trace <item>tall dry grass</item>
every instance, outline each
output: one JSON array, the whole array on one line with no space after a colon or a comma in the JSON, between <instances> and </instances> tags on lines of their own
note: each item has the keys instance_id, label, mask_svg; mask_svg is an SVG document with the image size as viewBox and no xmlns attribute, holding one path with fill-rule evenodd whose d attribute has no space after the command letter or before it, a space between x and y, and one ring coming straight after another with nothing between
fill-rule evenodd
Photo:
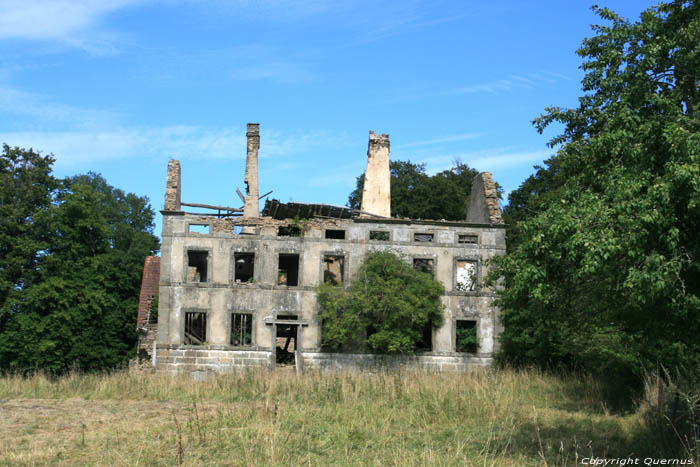
<instances>
[{"instance_id":1,"label":"tall dry grass","mask_svg":"<svg viewBox=\"0 0 700 467\"><path fill-rule=\"evenodd\" d=\"M308 373L303 376L261 370L225 375L198 383L190 379L121 372L97 375L73 373L56 379L41 375L0 377L0 399L15 421L0 425L0 462L26 464L47 462L70 463L77 460L88 465L178 465L480 465L575 465L584 457L653 456L657 448L654 437L646 428L641 412L614 414L609 411L600 386L592 377L559 377L532 370L486 370L463 374L443 374L418 371L363 373ZM27 426L32 405L77 412L59 415L39 411L34 418L68 427L55 432L40 424L29 431ZM26 442L12 442L11 436Z\"/></svg>"}]
</instances>

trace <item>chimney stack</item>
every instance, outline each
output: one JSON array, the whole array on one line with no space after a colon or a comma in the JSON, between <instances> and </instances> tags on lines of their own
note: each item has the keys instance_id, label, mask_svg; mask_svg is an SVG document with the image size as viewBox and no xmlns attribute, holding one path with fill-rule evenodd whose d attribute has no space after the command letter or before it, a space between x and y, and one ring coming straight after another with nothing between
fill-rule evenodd
<instances>
[{"instance_id":1,"label":"chimney stack","mask_svg":"<svg viewBox=\"0 0 700 467\"><path fill-rule=\"evenodd\" d=\"M365 212L385 217L391 217L390 178L390 169L389 160L390 146L388 134L376 134L371 130L369 135L367 168L366 167L362 197L361 210Z\"/></svg>"},{"instance_id":2,"label":"chimney stack","mask_svg":"<svg viewBox=\"0 0 700 467\"><path fill-rule=\"evenodd\" d=\"M166 211L181 211L181 170L179 161L174 159L170 159L168 164L166 184L165 202L164 209Z\"/></svg>"},{"instance_id":3,"label":"chimney stack","mask_svg":"<svg viewBox=\"0 0 700 467\"><path fill-rule=\"evenodd\" d=\"M246 195L244 207L244 218L259 217L259 199L258 176L258 152L260 144L259 127L259 123L248 123L247 128L247 157L244 181L246 185Z\"/></svg>"}]
</instances>

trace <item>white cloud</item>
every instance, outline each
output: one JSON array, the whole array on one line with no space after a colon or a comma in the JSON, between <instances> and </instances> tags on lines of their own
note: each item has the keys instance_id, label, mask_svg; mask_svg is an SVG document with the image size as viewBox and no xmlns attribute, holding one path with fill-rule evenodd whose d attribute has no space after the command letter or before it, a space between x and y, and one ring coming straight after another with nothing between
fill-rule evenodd
<instances>
[{"instance_id":1,"label":"white cloud","mask_svg":"<svg viewBox=\"0 0 700 467\"><path fill-rule=\"evenodd\" d=\"M110 49L113 35L105 31L100 31L96 29L101 19L111 12L140 2L142 0L0 0L0 39L57 40L64 44L85 49L94 52L103 52Z\"/></svg>"},{"instance_id":2,"label":"white cloud","mask_svg":"<svg viewBox=\"0 0 700 467\"><path fill-rule=\"evenodd\" d=\"M418 141L410 143L402 144L393 146L393 149L402 149L416 147L461 141L479 138L481 135L477 133L464 133L460 134L452 135L426 140Z\"/></svg>"},{"instance_id":3,"label":"white cloud","mask_svg":"<svg viewBox=\"0 0 700 467\"><path fill-rule=\"evenodd\" d=\"M552 155L550 151L541 150L535 151L518 150L514 148L507 147L505 148L497 148L475 152L471 152L452 153L434 156L422 157L418 156L413 158L413 163L426 163L426 171L430 174L434 174L452 168L456 161L460 161L480 171L492 171L502 169L529 168L534 164L538 163ZM396 154L395 159L403 160L402 154Z\"/></svg>"},{"instance_id":4,"label":"white cloud","mask_svg":"<svg viewBox=\"0 0 700 467\"><path fill-rule=\"evenodd\" d=\"M447 90L440 93L445 95L466 94L483 93L498 94L506 92L511 92L516 89L531 88L548 84L554 83L560 80L568 80L569 78L559 73L542 71L538 73L526 73L522 75L514 75L506 79L501 79Z\"/></svg>"}]
</instances>

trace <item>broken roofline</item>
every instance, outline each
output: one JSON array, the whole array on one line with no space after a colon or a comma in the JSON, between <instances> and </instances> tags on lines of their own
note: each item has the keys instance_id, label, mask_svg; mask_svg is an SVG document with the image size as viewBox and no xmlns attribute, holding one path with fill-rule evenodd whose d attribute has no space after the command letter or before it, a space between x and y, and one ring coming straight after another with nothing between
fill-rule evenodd
<instances>
[{"instance_id":1,"label":"broken roofline","mask_svg":"<svg viewBox=\"0 0 700 467\"><path fill-rule=\"evenodd\" d=\"M281 203L277 200L267 200L262 215L280 220L298 218L357 219L364 218L391 220L391 203L390 188L391 182L389 158L390 145L388 134L376 134L370 130L367 157L367 163L360 210L342 206L314 203ZM194 203L182 203L180 197L181 189L180 162L173 159L169 160L166 187L164 213L220 217L241 217L251 219L260 217L259 200L269 194L258 197L258 152L260 145L259 123L249 123L247 127L247 154L244 180L246 187L246 197L237 187L236 191L244 203L243 209ZM494 225L503 224L502 214L498 200L498 192L490 172L481 172L476 176L472 185L469 205L465 216L467 225ZM182 205L217 210L217 214L197 213L184 213L180 210Z\"/></svg>"}]
</instances>

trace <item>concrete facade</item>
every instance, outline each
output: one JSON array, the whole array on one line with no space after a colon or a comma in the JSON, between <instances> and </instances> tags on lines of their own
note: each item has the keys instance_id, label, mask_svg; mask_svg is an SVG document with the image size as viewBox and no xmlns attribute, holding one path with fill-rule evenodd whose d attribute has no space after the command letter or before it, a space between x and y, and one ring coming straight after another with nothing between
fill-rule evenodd
<instances>
[{"instance_id":1,"label":"concrete facade","mask_svg":"<svg viewBox=\"0 0 700 467\"><path fill-rule=\"evenodd\" d=\"M164 209L163 217L159 304L155 363L157 371L171 374L233 371L246 366L276 367L286 357L299 371L304 368L359 368L403 365L457 371L490 364L498 347L498 310L493 306L494 292L483 285L489 259L506 252L504 224L487 221L483 223L411 220L386 217L310 218L302 221L261 216L223 217L188 214L178 209ZM351 283L368 252L387 249L397 252L418 267L428 267L447 290L442 298L445 314L442 326L431 331L431 347L413 356L385 356L324 352L321 346L321 328L314 288L325 280L333 280L346 288ZM456 342L458 330L470 326L476 329L478 344L471 349L459 349ZM294 343L292 352L286 347L292 339ZM388 170L388 135L386 141Z\"/></svg>"}]
</instances>

